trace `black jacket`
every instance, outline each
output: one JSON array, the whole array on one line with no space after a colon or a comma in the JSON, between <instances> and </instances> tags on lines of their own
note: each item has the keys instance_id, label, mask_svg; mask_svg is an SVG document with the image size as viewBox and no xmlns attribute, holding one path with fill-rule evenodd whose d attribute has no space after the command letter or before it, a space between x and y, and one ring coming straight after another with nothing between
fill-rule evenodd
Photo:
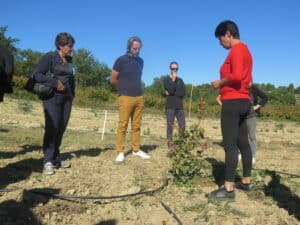
<instances>
[{"instance_id":1,"label":"black jacket","mask_svg":"<svg viewBox=\"0 0 300 225\"><path fill-rule=\"evenodd\" d=\"M249 91L250 96L250 100L251 100L253 106L254 106L258 104L262 106L261 107L255 111L253 109L252 111L248 117L248 118L251 117L255 116L260 113L260 108L264 106L265 106L268 100L268 96L261 90L256 86L254 85L252 85Z\"/></svg>"},{"instance_id":2,"label":"black jacket","mask_svg":"<svg viewBox=\"0 0 300 225\"><path fill-rule=\"evenodd\" d=\"M60 80L64 85L66 89L60 94L69 94L71 93L74 97L75 93L75 80L73 74L72 67L72 59L71 57L67 57L67 64L64 66L57 50L53 52L49 52L42 56L39 62L35 68L33 72L33 75L35 79L39 82L51 87L56 88L58 80ZM46 75L50 73L54 75L55 76L48 76ZM65 69L66 66L68 71L64 71Z\"/></svg>"},{"instance_id":3,"label":"black jacket","mask_svg":"<svg viewBox=\"0 0 300 225\"><path fill-rule=\"evenodd\" d=\"M164 87L165 89L168 93L168 95L166 95L166 106L165 104L166 109L183 109L183 98L184 98L186 94L185 85L182 79L178 77L177 77L175 81L171 81L173 80L169 77L171 76L167 76L164 80Z\"/></svg>"},{"instance_id":4,"label":"black jacket","mask_svg":"<svg viewBox=\"0 0 300 225\"><path fill-rule=\"evenodd\" d=\"M13 91L12 86L12 82L14 70L14 59L12 55L9 51L8 49L3 46L0 46L0 102L4 101L3 100L4 93L12 93Z\"/></svg>"}]
</instances>

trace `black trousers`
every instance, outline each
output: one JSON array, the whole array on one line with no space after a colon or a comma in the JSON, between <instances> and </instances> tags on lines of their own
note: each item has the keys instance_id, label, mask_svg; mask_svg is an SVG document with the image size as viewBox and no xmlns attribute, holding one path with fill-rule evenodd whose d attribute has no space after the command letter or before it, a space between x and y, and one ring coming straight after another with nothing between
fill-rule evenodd
<instances>
[{"instance_id":1,"label":"black trousers","mask_svg":"<svg viewBox=\"0 0 300 225\"><path fill-rule=\"evenodd\" d=\"M173 129L175 118L176 117L179 127L179 133L183 132L185 130L185 126L186 126L184 110L182 109L166 109L167 125L167 138L168 140L172 140L173 134Z\"/></svg>"},{"instance_id":2,"label":"black trousers","mask_svg":"<svg viewBox=\"0 0 300 225\"><path fill-rule=\"evenodd\" d=\"M249 113L251 108L251 102L247 99L235 99L233 100L226 100L222 102L221 121L221 127L222 131L223 141L225 152L225 181L234 182L234 179L238 162L238 150L240 150L242 156L243 172L243 177L248 177L251 175L252 163L252 154L248 139L248 134L247 130L246 117Z\"/></svg>"},{"instance_id":3,"label":"black trousers","mask_svg":"<svg viewBox=\"0 0 300 225\"><path fill-rule=\"evenodd\" d=\"M43 100L44 113L45 117L45 130L43 143L44 159L44 163L50 162L54 163L56 161L60 160L60 153L59 148L61 144L63 135L65 131L70 117L72 105L72 96L68 95L59 94L55 94L51 99Z\"/></svg>"}]
</instances>

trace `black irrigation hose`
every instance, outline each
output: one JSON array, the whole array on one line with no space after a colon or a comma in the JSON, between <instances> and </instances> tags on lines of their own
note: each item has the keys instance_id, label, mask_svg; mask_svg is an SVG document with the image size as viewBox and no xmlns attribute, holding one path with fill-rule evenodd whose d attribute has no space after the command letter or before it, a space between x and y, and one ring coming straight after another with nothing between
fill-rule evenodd
<instances>
[{"instance_id":1,"label":"black irrigation hose","mask_svg":"<svg viewBox=\"0 0 300 225\"><path fill-rule=\"evenodd\" d=\"M145 191L129 194L120 195L112 196L95 196L91 195L85 196L64 195L56 194L43 191L39 190L29 190L29 192L36 194L43 195L55 198L64 199L86 199L84 200L90 199L94 199L92 200L99 199L113 199L122 198L131 197L139 195L143 195L145 194L152 195L156 193L157 192L161 191L164 187L168 185L168 179L166 179L162 185L156 189L152 190Z\"/></svg>"},{"instance_id":2,"label":"black irrigation hose","mask_svg":"<svg viewBox=\"0 0 300 225\"><path fill-rule=\"evenodd\" d=\"M300 178L300 175L293 174L279 171L265 169L253 168L253 170L262 171L274 172L274 173L286 175L291 176L293 178Z\"/></svg>"},{"instance_id":3,"label":"black irrigation hose","mask_svg":"<svg viewBox=\"0 0 300 225\"><path fill-rule=\"evenodd\" d=\"M59 198L70 198L89 199L111 199L128 197L145 194L154 194L154 193L159 191L164 188L168 184L168 180L165 180L163 185L160 187L154 190L147 191L130 194L125 195L113 196L81 196L63 195L53 194L45 192L39 191L30 190L30 192L37 194L45 195L54 197ZM300 178L300 175L293 174L279 171L265 169L253 168L253 170L260 171L265 171L274 172L280 174L291 176L293 178ZM0 193L13 192L19 190L21 190L17 188L15 189L0 189Z\"/></svg>"},{"instance_id":4,"label":"black irrigation hose","mask_svg":"<svg viewBox=\"0 0 300 225\"><path fill-rule=\"evenodd\" d=\"M0 193L12 192L16 191L21 189L0 189Z\"/></svg>"},{"instance_id":5,"label":"black irrigation hose","mask_svg":"<svg viewBox=\"0 0 300 225\"><path fill-rule=\"evenodd\" d=\"M161 204L166 211L174 218L179 225L183 225L183 224L174 212L165 204L160 200L156 198Z\"/></svg>"},{"instance_id":6,"label":"black irrigation hose","mask_svg":"<svg viewBox=\"0 0 300 225\"><path fill-rule=\"evenodd\" d=\"M81 196L67 195L63 195L55 194L39 190L28 190L28 192L29 192L40 195L44 195L50 197L62 199L112 199L121 198L132 197L134 196L147 194L148 195L153 195L158 192L160 192L163 188L167 186L168 184L169 179L166 179L162 185L156 189L140 192L130 194L111 196ZM166 211L176 220L179 225L183 225L183 224L174 212L166 205L160 200L156 198L161 204ZM21 189L0 189L0 193L3 192L10 192L15 191Z\"/></svg>"},{"instance_id":7,"label":"black irrigation hose","mask_svg":"<svg viewBox=\"0 0 300 225\"><path fill-rule=\"evenodd\" d=\"M130 194L111 196L82 196L68 195L64 195L56 194L39 190L29 190L27 191L35 194L44 195L49 197L65 199L109 199L124 198L129 197L146 194L151 195L155 194L157 192L161 191L164 187L168 185L168 183L169 179L166 179L162 185L156 189L152 190L144 191ZM0 193L11 192L13 192L22 189L16 188L14 189L0 189Z\"/></svg>"}]
</instances>

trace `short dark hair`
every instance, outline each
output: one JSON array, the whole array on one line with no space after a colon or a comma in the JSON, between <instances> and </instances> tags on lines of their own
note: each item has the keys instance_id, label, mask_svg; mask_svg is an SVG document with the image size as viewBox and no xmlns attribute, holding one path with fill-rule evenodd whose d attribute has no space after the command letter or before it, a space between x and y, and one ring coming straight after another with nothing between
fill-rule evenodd
<instances>
[{"instance_id":1,"label":"short dark hair","mask_svg":"<svg viewBox=\"0 0 300 225\"><path fill-rule=\"evenodd\" d=\"M232 36L237 39L239 39L240 38L239 31L238 27L236 23L230 20L228 20L221 22L216 28L215 33L215 37L220 38L218 37L223 36L225 35L228 30Z\"/></svg>"},{"instance_id":2,"label":"short dark hair","mask_svg":"<svg viewBox=\"0 0 300 225\"><path fill-rule=\"evenodd\" d=\"M134 41L139 42L142 48L142 42L140 38L136 36L132 36L134 37L130 37L127 42L127 50L130 50Z\"/></svg>"},{"instance_id":3,"label":"short dark hair","mask_svg":"<svg viewBox=\"0 0 300 225\"><path fill-rule=\"evenodd\" d=\"M75 41L75 40L72 35L66 32L62 32L58 34L57 35L55 39L55 45L58 50L59 50L59 46L72 45L74 45Z\"/></svg>"},{"instance_id":4,"label":"short dark hair","mask_svg":"<svg viewBox=\"0 0 300 225\"><path fill-rule=\"evenodd\" d=\"M176 61L172 61L169 66L171 69L171 65L173 65L173 64L177 65L177 68L179 66L177 62Z\"/></svg>"}]
</instances>

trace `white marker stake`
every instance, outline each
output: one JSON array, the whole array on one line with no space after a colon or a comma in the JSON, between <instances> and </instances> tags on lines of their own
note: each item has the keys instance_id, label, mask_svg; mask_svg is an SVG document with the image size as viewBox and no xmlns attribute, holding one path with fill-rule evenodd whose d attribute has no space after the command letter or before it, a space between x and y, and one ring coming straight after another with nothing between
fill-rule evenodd
<instances>
[{"instance_id":1,"label":"white marker stake","mask_svg":"<svg viewBox=\"0 0 300 225\"><path fill-rule=\"evenodd\" d=\"M103 140L104 136L106 123L107 115L107 110L105 110L105 114L103 126L101 140Z\"/></svg>"}]
</instances>

